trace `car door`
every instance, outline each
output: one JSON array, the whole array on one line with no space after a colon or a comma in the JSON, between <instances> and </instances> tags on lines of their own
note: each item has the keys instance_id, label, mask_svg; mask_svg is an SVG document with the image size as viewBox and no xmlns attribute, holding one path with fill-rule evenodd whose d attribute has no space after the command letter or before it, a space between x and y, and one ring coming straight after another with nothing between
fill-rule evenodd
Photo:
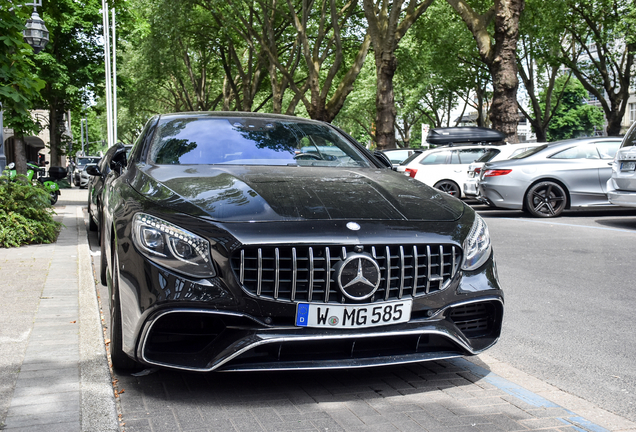
<instances>
[{"instance_id":1,"label":"car door","mask_svg":"<svg viewBox=\"0 0 636 432\"><path fill-rule=\"evenodd\" d=\"M584 142L561 151L551 156L552 163L545 166L550 170L544 175L553 175L562 180L568 188L571 200L571 205L575 207L600 201L606 201L606 196L599 180L599 174L602 164L607 164L607 161L601 159L597 149L595 142Z\"/></svg>"}]
</instances>

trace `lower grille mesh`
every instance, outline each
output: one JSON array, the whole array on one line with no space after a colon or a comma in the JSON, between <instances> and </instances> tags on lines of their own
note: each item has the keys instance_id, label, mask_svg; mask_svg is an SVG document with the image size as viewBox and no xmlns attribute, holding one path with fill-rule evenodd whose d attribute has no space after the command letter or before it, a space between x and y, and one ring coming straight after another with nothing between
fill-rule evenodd
<instances>
[{"instance_id":1,"label":"lower grille mesh","mask_svg":"<svg viewBox=\"0 0 636 432\"><path fill-rule=\"evenodd\" d=\"M290 302L351 302L342 296L335 278L335 269L339 262L344 261L349 253L363 253L373 258L378 264L381 274L380 286L372 298L366 301L383 301L411 296L416 297L427 295L445 289L455 275L461 263L461 249L453 245L372 245L363 247L345 246L252 247L244 248L234 253L231 261L233 269L242 287L249 293L258 297Z\"/></svg>"}]
</instances>

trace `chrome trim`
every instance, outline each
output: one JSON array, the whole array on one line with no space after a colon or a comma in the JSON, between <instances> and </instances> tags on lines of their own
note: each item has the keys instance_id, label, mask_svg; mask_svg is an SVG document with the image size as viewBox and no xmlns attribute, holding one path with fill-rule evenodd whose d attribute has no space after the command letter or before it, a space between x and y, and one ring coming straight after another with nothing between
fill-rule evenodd
<instances>
[{"instance_id":1,"label":"chrome trim","mask_svg":"<svg viewBox=\"0 0 636 432\"><path fill-rule=\"evenodd\" d=\"M386 270L386 281L385 300L388 300L390 295L391 275L391 260L390 247L386 246L385 250Z\"/></svg>"},{"instance_id":2,"label":"chrome trim","mask_svg":"<svg viewBox=\"0 0 636 432\"><path fill-rule=\"evenodd\" d=\"M330 294L330 288L331 270L331 266L330 262L331 260L330 255L330 251L328 247L325 248L326 270L325 293L325 303L328 303Z\"/></svg>"},{"instance_id":3,"label":"chrome trim","mask_svg":"<svg viewBox=\"0 0 636 432\"><path fill-rule=\"evenodd\" d=\"M404 249L402 245L401 244L399 248L400 254L400 285L399 290L398 299L401 299L403 295L404 287L405 262L404 253Z\"/></svg>"},{"instance_id":4,"label":"chrome trim","mask_svg":"<svg viewBox=\"0 0 636 432\"><path fill-rule=\"evenodd\" d=\"M429 294L430 290L431 270L431 251L430 246L427 245L426 249L427 253L427 279L425 293Z\"/></svg>"},{"instance_id":5,"label":"chrome trim","mask_svg":"<svg viewBox=\"0 0 636 432\"><path fill-rule=\"evenodd\" d=\"M453 279L456 273L456 253L455 246L453 246L451 247L452 257L452 265L450 279Z\"/></svg>"},{"instance_id":6,"label":"chrome trim","mask_svg":"<svg viewBox=\"0 0 636 432\"><path fill-rule=\"evenodd\" d=\"M291 301L295 300L296 293L297 277L297 261L296 248L292 248L292 278L291 297Z\"/></svg>"},{"instance_id":7,"label":"chrome trim","mask_svg":"<svg viewBox=\"0 0 636 432\"><path fill-rule=\"evenodd\" d=\"M312 300L313 295L314 273L314 261L313 248L309 247L308 251L309 257L309 276L308 297L308 301L311 302Z\"/></svg>"},{"instance_id":8,"label":"chrome trim","mask_svg":"<svg viewBox=\"0 0 636 432\"><path fill-rule=\"evenodd\" d=\"M444 268L445 264L444 255L444 250L442 245L441 244L439 248L440 260L439 274L440 280L440 288L442 284L442 283L444 279ZM450 277L450 273L449 271L449 275Z\"/></svg>"},{"instance_id":9,"label":"chrome trim","mask_svg":"<svg viewBox=\"0 0 636 432\"><path fill-rule=\"evenodd\" d=\"M413 297L416 297L417 293L418 268L419 264L419 260L417 246L415 245L413 246L414 266L414 271L413 292Z\"/></svg>"},{"instance_id":10,"label":"chrome trim","mask_svg":"<svg viewBox=\"0 0 636 432\"><path fill-rule=\"evenodd\" d=\"M147 337L157 320L167 314L174 313L205 313L249 318L258 322L248 315L232 312L191 309L174 309L160 313L146 323L141 339L139 357L147 364L182 370L201 372L209 372L217 369L244 353L257 347L268 344L290 342L324 340L338 340L356 338L386 337L419 334L439 335L447 338L472 355L479 354L492 346L498 341L499 337L494 339L493 343L480 350L473 350L464 338L459 337L452 333L435 329L429 330L418 329L402 331L366 333L360 334L350 334L299 336L295 337L259 335L260 340L252 343L242 345L241 349L226 357L210 368L192 368L158 362L149 361L144 355ZM367 367L367 366L397 364L462 356L462 354L440 352L442 353L424 353L420 356L412 356L408 359L404 356L391 356L378 358L372 363L368 364L358 360L354 364L337 361L332 362L335 366L322 366L294 368L300 370ZM437 311L435 315L424 320L413 321L424 324L435 321L439 321L438 317L450 308L462 306L467 304L497 301L503 305L503 300L495 295L472 300L468 300L451 304ZM267 368L267 370L288 370L293 368L287 367L285 368ZM428 354L432 357L423 357ZM250 370L246 368L237 370ZM263 368L257 368L256 370L263 370Z\"/></svg>"},{"instance_id":11,"label":"chrome trim","mask_svg":"<svg viewBox=\"0 0 636 432\"><path fill-rule=\"evenodd\" d=\"M262 286L262 250L260 247L258 250L258 263L257 290L257 295L259 295L260 297Z\"/></svg>"},{"instance_id":12,"label":"chrome trim","mask_svg":"<svg viewBox=\"0 0 636 432\"><path fill-rule=\"evenodd\" d=\"M278 299L279 288L280 280L280 255L279 248L275 248L275 276L274 295L274 299Z\"/></svg>"},{"instance_id":13,"label":"chrome trim","mask_svg":"<svg viewBox=\"0 0 636 432\"><path fill-rule=\"evenodd\" d=\"M245 251L243 248L241 251L240 274L240 282L242 286L244 283L244 276L245 256Z\"/></svg>"}]
</instances>

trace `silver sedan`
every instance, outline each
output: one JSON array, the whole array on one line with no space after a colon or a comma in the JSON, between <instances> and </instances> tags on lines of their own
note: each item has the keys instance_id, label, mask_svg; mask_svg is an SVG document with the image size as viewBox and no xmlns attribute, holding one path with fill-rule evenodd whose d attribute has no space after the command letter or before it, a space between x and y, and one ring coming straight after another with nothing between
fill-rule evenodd
<instances>
[{"instance_id":1,"label":"silver sedan","mask_svg":"<svg viewBox=\"0 0 636 432\"><path fill-rule=\"evenodd\" d=\"M482 201L493 207L508 209L520 209L528 212L537 217L558 217L564 209L584 207L610 205L606 193L606 184L611 175L611 164L620 145L622 138L610 137L596 137L568 140L546 144L529 150L510 159L485 164L479 182L479 190Z\"/></svg>"}]
</instances>

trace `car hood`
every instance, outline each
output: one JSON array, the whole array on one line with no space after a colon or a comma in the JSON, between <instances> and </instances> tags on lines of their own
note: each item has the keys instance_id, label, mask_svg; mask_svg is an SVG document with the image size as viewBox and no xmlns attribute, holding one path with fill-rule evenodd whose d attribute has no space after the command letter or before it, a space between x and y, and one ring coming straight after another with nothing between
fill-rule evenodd
<instances>
[{"instance_id":1,"label":"car hood","mask_svg":"<svg viewBox=\"0 0 636 432\"><path fill-rule=\"evenodd\" d=\"M279 167L187 165L141 165L134 168L130 182L132 187L147 198L175 211L200 216L208 216L217 221L230 222L325 220L390 220L413 221L451 221L459 219L464 211L464 203L440 191L429 187L418 181L385 169L351 169L283 166Z\"/></svg>"}]
</instances>

